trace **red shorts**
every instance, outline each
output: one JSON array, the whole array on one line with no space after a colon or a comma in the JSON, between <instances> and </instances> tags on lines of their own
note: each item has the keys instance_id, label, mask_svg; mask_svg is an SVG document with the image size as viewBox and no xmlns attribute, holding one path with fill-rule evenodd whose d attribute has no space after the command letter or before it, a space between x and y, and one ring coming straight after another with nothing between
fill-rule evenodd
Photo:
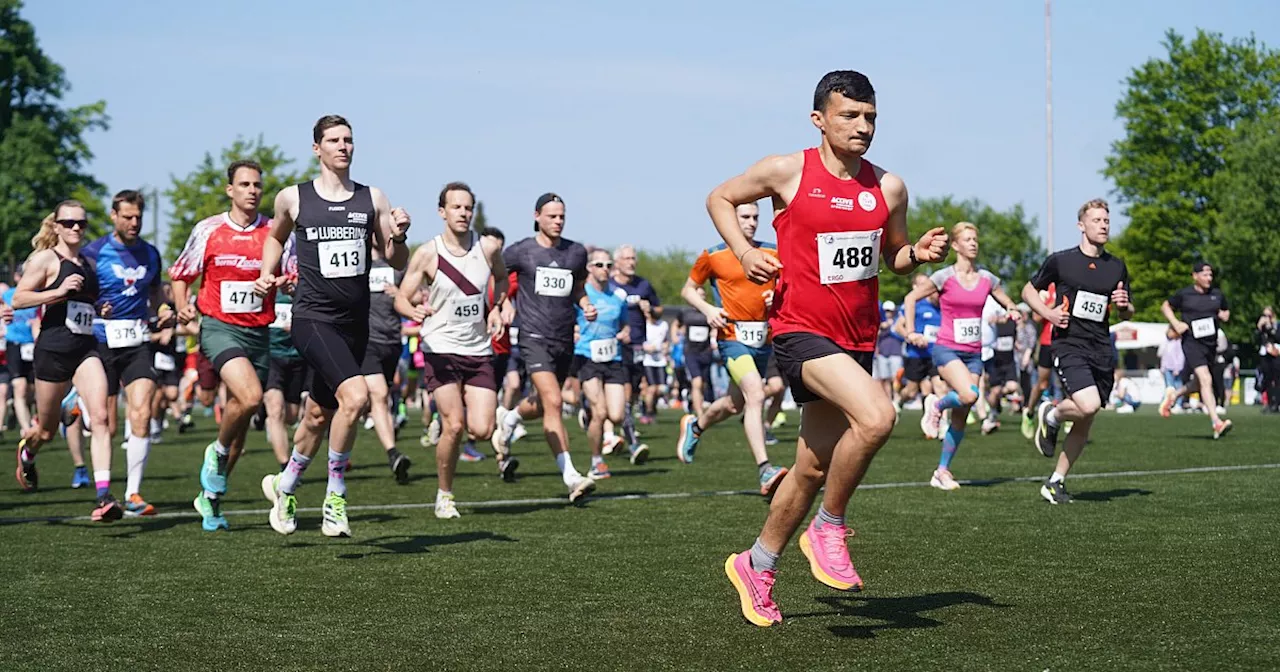
<instances>
[{"instance_id":1,"label":"red shorts","mask_svg":"<svg viewBox=\"0 0 1280 672\"><path fill-rule=\"evenodd\" d=\"M220 382L220 377L217 371L213 367L212 363L201 353L197 351L196 353L192 353L189 357L196 356L196 362L195 366L198 376L198 383L201 389L208 390L216 390Z\"/></svg>"}]
</instances>

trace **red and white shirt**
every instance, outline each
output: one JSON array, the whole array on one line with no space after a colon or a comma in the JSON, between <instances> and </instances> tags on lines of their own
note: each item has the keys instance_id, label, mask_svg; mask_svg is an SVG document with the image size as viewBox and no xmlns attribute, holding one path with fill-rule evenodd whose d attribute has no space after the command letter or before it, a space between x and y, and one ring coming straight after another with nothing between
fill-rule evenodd
<instances>
[{"instance_id":1,"label":"red and white shirt","mask_svg":"<svg viewBox=\"0 0 1280 672\"><path fill-rule=\"evenodd\" d=\"M190 283L204 276L195 304L201 314L232 325L247 327L267 327L275 320L274 291L263 298L253 294L253 283L260 275L263 245L269 235L271 220L259 214L253 223L243 227L235 223L226 212L201 220L194 228L182 252L169 270L171 280ZM284 275L296 275L297 265L292 235L285 247L281 265Z\"/></svg>"}]
</instances>

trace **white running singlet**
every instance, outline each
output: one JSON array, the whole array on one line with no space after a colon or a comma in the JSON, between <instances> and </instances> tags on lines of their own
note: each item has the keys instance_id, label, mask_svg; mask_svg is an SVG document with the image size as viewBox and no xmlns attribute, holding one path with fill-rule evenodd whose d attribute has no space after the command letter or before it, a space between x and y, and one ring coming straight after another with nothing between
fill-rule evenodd
<instances>
[{"instance_id":1,"label":"white running singlet","mask_svg":"<svg viewBox=\"0 0 1280 672\"><path fill-rule=\"evenodd\" d=\"M483 250L479 236L472 234L472 245L466 254L459 256L452 254L440 236L432 239L437 251L438 267L429 289L427 303L434 311L422 326L422 338L423 350L430 353L469 356L492 356L492 344L487 328L487 289L492 270Z\"/></svg>"}]
</instances>

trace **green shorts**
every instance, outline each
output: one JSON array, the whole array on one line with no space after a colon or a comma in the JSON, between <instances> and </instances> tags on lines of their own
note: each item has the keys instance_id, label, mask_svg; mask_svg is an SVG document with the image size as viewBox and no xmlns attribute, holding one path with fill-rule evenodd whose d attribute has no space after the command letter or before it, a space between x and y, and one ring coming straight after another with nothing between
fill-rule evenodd
<instances>
[{"instance_id":1,"label":"green shorts","mask_svg":"<svg viewBox=\"0 0 1280 672\"><path fill-rule=\"evenodd\" d=\"M212 364L215 372L221 373L222 367L229 361L238 357L245 357L254 367L261 385L265 385L270 366L270 339L268 327L245 327L232 325L206 315L200 321L200 351Z\"/></svg>"}]
</instances>

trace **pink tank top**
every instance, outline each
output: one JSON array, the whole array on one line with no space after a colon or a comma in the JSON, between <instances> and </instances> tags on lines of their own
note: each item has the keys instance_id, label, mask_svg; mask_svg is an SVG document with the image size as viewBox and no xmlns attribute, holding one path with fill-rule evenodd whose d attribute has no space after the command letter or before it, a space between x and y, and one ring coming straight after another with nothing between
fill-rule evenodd
<instances>
[{"instance_id":1,"label":"pink tank top","mask_svg":"<svg viewBox=\"0 0 1280 672\"><path fill-rule=\"evenodd\" d=\"M1000 284L999 278L984 269L978 269L978 283L971 289L967 289L960 283L953 264L936 272L930 278L939 291L942 323L936 343L956 351L979 353L982 346L982 315L987 298Z\"/></svg>"}]
</instances>

